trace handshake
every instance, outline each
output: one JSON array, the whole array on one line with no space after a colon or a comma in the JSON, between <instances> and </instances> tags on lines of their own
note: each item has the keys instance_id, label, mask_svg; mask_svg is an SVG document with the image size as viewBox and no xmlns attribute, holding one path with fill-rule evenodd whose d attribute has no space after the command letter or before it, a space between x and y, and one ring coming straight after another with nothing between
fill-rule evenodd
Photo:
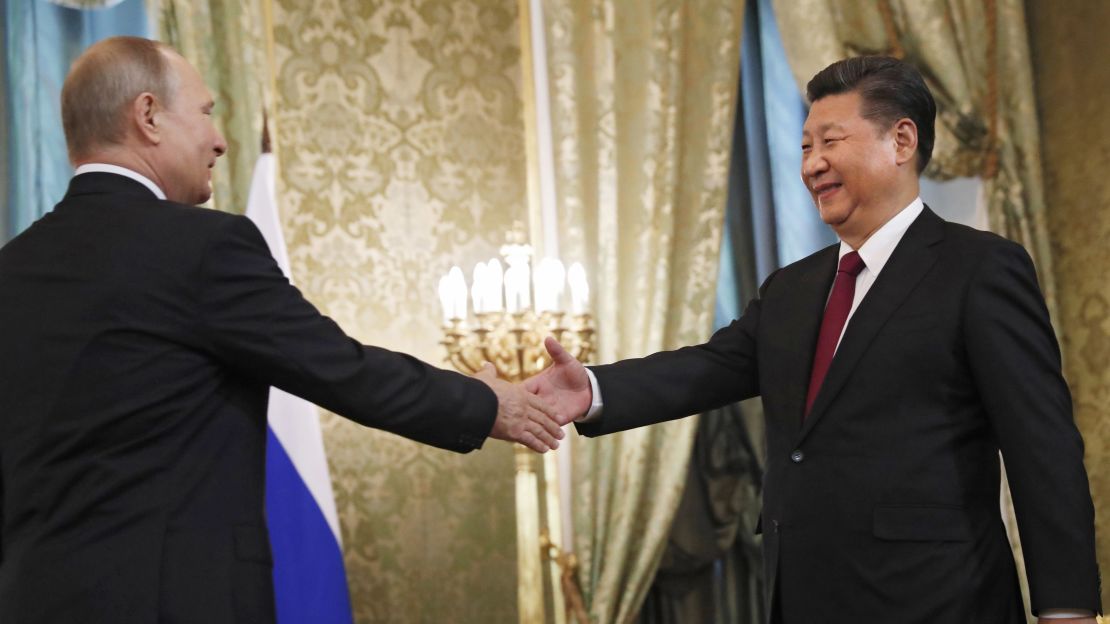
<instances>
[{"instance_id":1,"label":"handshake","mask_svg":"<svg viewBox=\"0 0 1110 624\"><path fill-rule=\"evenodd\" d=\"M593 400L590 380L584 366L564 349L554 338L547 337L544 344L553 361L551 366L520 384L514 384L498 378L494 367L488 363L472 376L488 385L498 398L498 412L489 437L519 443L539 453L558 448L558 440L564 437L562 427L585 415L591 406Z\"/></svg>"}]
</instances>

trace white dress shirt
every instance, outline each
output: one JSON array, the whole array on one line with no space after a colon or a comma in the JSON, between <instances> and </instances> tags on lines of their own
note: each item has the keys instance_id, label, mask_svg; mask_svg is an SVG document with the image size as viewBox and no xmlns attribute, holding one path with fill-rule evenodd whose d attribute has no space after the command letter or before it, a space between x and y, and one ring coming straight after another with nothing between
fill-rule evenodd
<instances>
[{"instance_id":1,"label":"white dress shirt","mask_svg":"<svg viewBox=\"0 0 1110 624\"><path fill-rule=\"evenodd\" d=\"M911 224L921 213L924 207L922 200L918 197L874 232L857 251L865 266L856 277L854 295L852 305L838 341L838 346L851 319L859 305L875 281ZM853 250L851 246L841 240L839 254L840 259Z\"/></svg>"},{"instance_id":2,"label":"white dress shirt","mask_svg":"<svg viewBox=\"0 0 1110 624\"><path fill-rule=\"evenodd\" d=\"M167 198L161 188L148 178L130 169L116 165L101 163L88 163L80 166L76 169L74 175L75 177L86 173L110 173L127 177L141 183L154 193L160 200L166 200Z\"/></svg>"},{"instance_id":3,"label":"white dress shirt","mask_svg":"<svg viewBox=\"0 0 1110 624\"><path fill-rule=\"evenodd\" d=\"M852 316L882 270L909 227L924 210L924 203L919 196L873 233L857 251L866 266L857 276L852 306L840 336L841 340ZM577 422L588 422L597 418L602 410L603 404L598 383L594 374L587 368L592 391L592 404L586 415ZM1092 617L1093 613L1081 610L1045 609L1038 616L1042 618L1053 619ZM839 259L854 250L849 245L841 240L839 254Z\"/></svg>"}]
</instances>

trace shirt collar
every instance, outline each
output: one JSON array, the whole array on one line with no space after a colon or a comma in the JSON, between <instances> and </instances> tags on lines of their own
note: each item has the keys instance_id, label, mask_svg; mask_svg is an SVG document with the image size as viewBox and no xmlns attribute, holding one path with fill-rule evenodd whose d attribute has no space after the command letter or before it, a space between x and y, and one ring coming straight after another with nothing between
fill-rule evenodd
<instances>
[{"instance_id":1,"label":"shirt collar","mask_svg":"<svg viewBox=\"0 0 1110 624\"><path fill-rule=\"evenodd\" d=\"M919 196L907 206L890 219L871 235L857 251L864 262L866 269L875 275L881 271L909 227L923 211L925 205ZM839 258L854 250L846 243L841 241L839 253Z\"/></svg>"},{"instance_id":2,"label":"shirt collar","mask_svg":"<svg viewBox=\"0 0 1110 624\"><path fill-rule=\"evenodd\" d=\"M142 184L150 190L158 199L165 200L168 198L160 187L148 178L139 173L127 168L116 165L101 163L87 163L79 166L75 172L75 176L87 173L109 173L119 175L130 178Z\"/></svg>"}]
</instances>

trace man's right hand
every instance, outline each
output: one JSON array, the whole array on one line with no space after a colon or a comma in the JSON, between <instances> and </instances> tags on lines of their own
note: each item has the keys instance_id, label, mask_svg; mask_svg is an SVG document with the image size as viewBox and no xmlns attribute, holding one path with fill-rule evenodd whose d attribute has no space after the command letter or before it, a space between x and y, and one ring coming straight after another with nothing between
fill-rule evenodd
<instances>
[{"instance_id":1,"label":"man's right hand","mask_svg":"<svg viewBox=\"0 0 1110 624\"><path fill-rule=\"evenodd\" d=\"M593 400L590 380L585 367L565 350L553 337L547 337L544 344L553 361L552 365L538 374L524 381L524 388L547 402L555 408L561 425L565 425L585 415L590 408Z\"/></svg>"},{"instance_id":2,"label":"man's right hand","mask_svg":"<svg viewBox=\"0 0 1110 624\"><path fill-rule=\"evenodd\" d=\"M544 399L526 391L521 385L515 385L498 378L495 368L487 362L473 377L487 384L494 392L498 401L498 412L489 436L498 439L520 443L537 452L541 453L558 448L558 440L565 435L556 419L556 410Z\"/></svg>"}]
</instances>

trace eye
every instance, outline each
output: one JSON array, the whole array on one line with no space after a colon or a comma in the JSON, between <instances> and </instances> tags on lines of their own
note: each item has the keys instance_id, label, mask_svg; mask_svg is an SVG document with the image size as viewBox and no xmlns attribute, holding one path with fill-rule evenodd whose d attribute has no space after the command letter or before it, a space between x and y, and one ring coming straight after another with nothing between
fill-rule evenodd
<instances>
[{"instance_id":1,"label":"eye","mask_svg":"<svg viewBox=\"0 0 1110 624\"><path fill-rule=\"evenodd\" d=\"M807 143L806 144L802 144L801 148L803 152L807 152L811 149L811 145Z\"/></svg>"}]
</instances>

